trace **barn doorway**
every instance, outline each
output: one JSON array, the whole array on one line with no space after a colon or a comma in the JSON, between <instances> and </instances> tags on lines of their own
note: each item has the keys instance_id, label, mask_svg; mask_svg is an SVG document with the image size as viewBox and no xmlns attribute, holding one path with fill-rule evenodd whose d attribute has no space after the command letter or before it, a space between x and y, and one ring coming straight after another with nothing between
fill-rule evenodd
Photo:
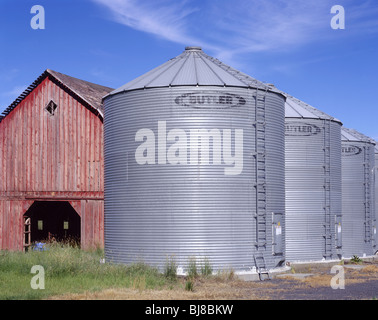
<instances>
[{"instance_id":1,"label":"barn doorway","mask_svg":"<svg viewBox=\"0 0 378 320\"><path fill-rule=\"evenodd\" d=\"M36 242L53 241L67 242L71 244L75 244L80 245L81 229L81 224L80 217L68 201L35 201L24 215L25 222L30 217L28 229L30 233L29 238L32 243Z\"/></svg>"}]
</instances>

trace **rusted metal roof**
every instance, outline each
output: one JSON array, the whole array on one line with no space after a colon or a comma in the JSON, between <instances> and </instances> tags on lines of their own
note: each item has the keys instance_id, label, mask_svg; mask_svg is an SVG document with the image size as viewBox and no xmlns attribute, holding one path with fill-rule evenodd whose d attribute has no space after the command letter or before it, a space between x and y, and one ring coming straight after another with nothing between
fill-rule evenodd
<instances>
[{"instance_id":1,"label":"rusted metal roof","mask_svg":"<svg viewBox=\"0 0 378 320\"><path fill-rule=\"evenodd\" d=\"M91 110L99 115L103 120L103 114L102 97L115 89L99 85L63 74L50 69L46 69L24 92L7 107L0 117L0 122L24 99L47 77L48 77L55 83L67 91Z\"/></svg>"}]
</instances>

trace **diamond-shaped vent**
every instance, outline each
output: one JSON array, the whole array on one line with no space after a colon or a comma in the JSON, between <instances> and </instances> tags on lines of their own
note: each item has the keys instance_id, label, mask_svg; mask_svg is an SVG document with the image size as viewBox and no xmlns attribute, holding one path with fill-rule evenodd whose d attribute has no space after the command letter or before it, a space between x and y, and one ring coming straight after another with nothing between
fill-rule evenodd
<instances>
[{"instance_id":1,"label":"diamond-shaped vent","mask_svg":"<svg viewBox=\"0 0 378 320\"><path fill-rule=\"evenodd\" d=\"M57 110L57 105L52 99L46 106L45 108L49 114L53 116L55 113L56 108Z\"/></svg>"}]
</instances>

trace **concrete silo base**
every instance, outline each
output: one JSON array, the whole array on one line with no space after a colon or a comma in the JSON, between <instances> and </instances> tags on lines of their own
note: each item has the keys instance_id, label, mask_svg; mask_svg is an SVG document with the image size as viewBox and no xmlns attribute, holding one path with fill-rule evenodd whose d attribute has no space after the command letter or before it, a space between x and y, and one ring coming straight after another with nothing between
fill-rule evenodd
<instances>
[{"instance_id":1,"label":"concrete silo base","mask_svg":"<svg viewBox=\"0 0 378 320\"><path fill-rule=\"evenodd\" d=\"M250 271L245 271L235 272L235 276L240 279L246 281L261 281L260 276L257 272L255 268L254 268ZM286 265L281 267L270 269L269 270L269 278L271 279L275 278L279 275L284 274L290 271L291 267Z\"/></svg>"}]
</instances>

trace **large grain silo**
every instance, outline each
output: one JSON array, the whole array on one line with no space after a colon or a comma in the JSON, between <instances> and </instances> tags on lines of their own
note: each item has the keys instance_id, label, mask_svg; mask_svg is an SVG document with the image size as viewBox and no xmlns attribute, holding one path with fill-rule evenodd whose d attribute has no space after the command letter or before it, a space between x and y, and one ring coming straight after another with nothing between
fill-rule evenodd
<instances>
[{"instance_id":1,"label":"large grain silo","mask_svg":"<svg viewBox=\"0 0 378 320\"><path fill-rule=\"evenodd\" d=\"M342 202L343 224L342 232L343 240L343 257L349 258L355 255L360 257L372 255L374 250L374 243L373 239L374 231L374 226L373 224L375 215L374 200L374 175L373 177L375 162L375 142L368 137L354 130L342 127Z\"/></svg>"},{"instance_id":2,"label":"large grain silo","mask_svg":"<svg viewBox=\"0 0 378 320\"><path fill-rule=\"evenodd\" d=\"M376 144L375 149L375 168L374 172L375 192L375 216L373 222L373 252L375 249L375 253L378 253L378 243L377 245L378 239L377 230L378 210L378 145L377 141L375 141Z\"/></svg>"},{"instance_id":3,"label":"large grain silo","mask_svg":"<svg viewBox=\"0 0 378 320\"><path fill-rule=\"evenodd\" d=\"M235 270L250 270L260 266L271 268L281 265L284 260L284 109L285 97L277 91L205 54L199 47L187 47L183 53L112 92L104 98L105 110L105 252L107 260L124 263L142 261L163 269L167 258L173 258L178 266L185 271L189 258L194 257L200 261L207 258L215 270L231 268Z\"/></svg>"},{"instance_id":4,"label":"large grain silo","mask_svg":"<svg viewBox=\"0 0 378 320\"><path fill-rule=\"evenodd\" d=\"M342 243L341 228L341 122L334 118L291 96L286 95L285 114L285 143L286 215L286 261L315 261L337 259L341 258L341 247Z\"/></svg>"}]
</instances>

